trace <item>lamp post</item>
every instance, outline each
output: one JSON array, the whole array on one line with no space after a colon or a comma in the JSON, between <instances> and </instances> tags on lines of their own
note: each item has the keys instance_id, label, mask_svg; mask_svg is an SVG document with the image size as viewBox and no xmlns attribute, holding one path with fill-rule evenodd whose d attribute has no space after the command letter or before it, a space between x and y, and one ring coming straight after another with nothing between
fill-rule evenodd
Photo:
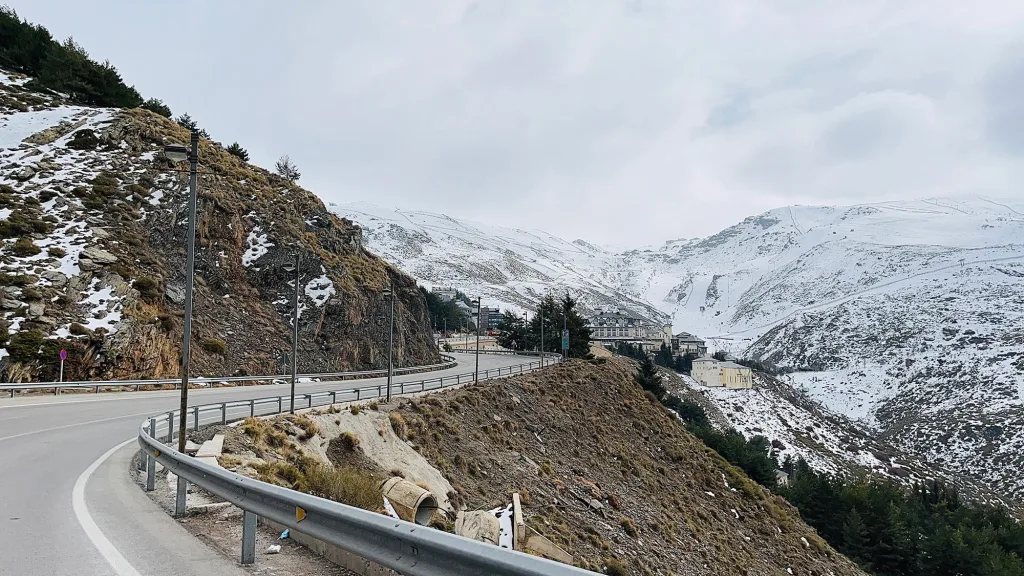
<instances>
[{"instance_id":1,"label":"lamp post","mask_svg":"<svg viewBox=\"0 0 1024 576\"><path fill-rule=\"evenodd\" d=\"M544 366L544 356L545 352L544 345L544 323L543 308L540 308L539 312L540 316L540 353L541 351L540 364L541 368L545 367Z\"/></svg>"},{"instance_id":2,"label":"lamp post","mask_svg":"<svg viewBox=\"0 0 1024 576\"><path fill-rule=\"evenodd\" d=\"M291 361L290 404L290 413L294 414L296 381L297 377L297 350L299 326L299 293L300 277L299 254L296 251L294 265L287 265L283 268L288 272L295 271L295 284L293 304L293 316Z\"/></svg>"},{"instance_id":3,"label":"lamp post","mask_svg":"<svg viewBox=\"0 0 1024 576\"><path fill-rule=\"evenodd\" d=\"M394 311L395 291L393 285L390 285L382 294L386 296L390 296L389 342L388 363L387 388L386 399L389 402L391 398L391 392L393 372L393 354L394 332Z\"/></svg>"},{"instance_id":4,"label":"lamp post","mask_svg":"<svg viewBox=\"0 0 1024 576\"><path fill-rule=\"evenodd\" d=\"M181 358L181 375L182 379L180 401L178 451L185 452L188 397L188 387L190 367L191 330L192 318L194 279L194 268L197 198L198 151L199 133L193 129L190 140L190 150L181 145L167 145L164 149L165 157L173 162L189 161L189 185L187 246L186 261L186 284L185 289L183 339ZM179 494L184 486L185 482L179 482Z\"/></svg>"},{"instance_id":5,"label":"lamp post","mask_svg":"<svg viewBox=\"0 0 1024 576\"><path fill-rule=\"evenodd\" d=\"M480 335L481 327L481 310L482 298L477 298L475 302L477 305L477 323L476 340L475 363L476 366L474 374L474 382L478 382L479 372Z\"/></svg>"}]
</instances>

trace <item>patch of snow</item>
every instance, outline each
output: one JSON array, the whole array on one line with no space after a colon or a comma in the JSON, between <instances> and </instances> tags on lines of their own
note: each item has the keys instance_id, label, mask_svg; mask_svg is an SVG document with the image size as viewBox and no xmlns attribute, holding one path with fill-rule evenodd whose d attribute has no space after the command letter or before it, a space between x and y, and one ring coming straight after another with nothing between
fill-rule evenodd
<instances>
[{"instance_id":1,"label":"patch of snow","mask_svg":"<svg viewBox=\"0 0 1024 576\"><path fill-rule=\"evenodd\" d=\"M503 548L513 549L513 506L511 504L504 508L497 508L489 511L496 516L499 522L499 540L498 545Z\"/></svg>"},{"instance_id":2,"label":"patch of snow","mask_svg":"<svg viewBox=\"0 0 1024 576\"><path fill-rule=\"evenodd\" d=\"M328 299L336 293L332 280L324 273L320 276L311 280L305 285L304 292L307 297L313 300L315 306L321 307L326 303Z\"/></svg>"},{"instance_id":3,"label":"patch of snow","mask_svg":"<svg viewBox=\"0 0 1024 576\"><path fill-rule=\"evenodd\" d=\"M275 245L268 240L268 234L260 234L261 230L257 225L249 234L247 238L248 247L246 251L242 256L242 264L246 267L250 267L257 260L268 252L270 247Z\"/></svg>"}]
</instances>

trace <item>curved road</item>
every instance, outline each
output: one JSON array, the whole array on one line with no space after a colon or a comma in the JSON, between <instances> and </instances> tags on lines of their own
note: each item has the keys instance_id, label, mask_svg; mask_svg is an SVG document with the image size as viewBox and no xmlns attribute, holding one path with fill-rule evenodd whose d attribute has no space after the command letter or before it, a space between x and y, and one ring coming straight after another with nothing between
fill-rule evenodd
<instances>
[{"instance_id":1,"label":"curved road","mask_svg":"<svg viewBox=\"0 0 1024 576\"><path fill-rule=\"evenodd\" d=\"M0 575L38 576L69 575L161 576L249 574L190 535L133 484L127 472L130 460L138 448L134 440L143 417L178 408L179 391L156 391L0 399ZM288 394L288 385L259 386L190 390L189 406ZM454 354L460 365L448 370L394 377L395 383L473 372L473 354ZM298 385L297 394L385 383L384 378ZM524 356L480 355L480 371L529 362Z\"/></svg>"}]
</instances>

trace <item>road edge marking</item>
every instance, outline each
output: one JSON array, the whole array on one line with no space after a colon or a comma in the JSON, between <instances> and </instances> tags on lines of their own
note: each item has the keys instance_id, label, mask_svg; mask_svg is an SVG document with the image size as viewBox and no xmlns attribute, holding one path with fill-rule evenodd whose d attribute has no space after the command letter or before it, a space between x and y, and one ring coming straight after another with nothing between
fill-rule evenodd
<instances>
[{"instance_id":1,"label":"road edge marking","mask_svg":"<svg viewBox=\"0 0 1024 576\"><path fill-rule=\"evenodd\" d=\"M25 432L8 436L0 437L0 442L24 437L32 435L62 430L74 427L100 423L129 418L134 418L151 414L153 413L150 411L107 418L89 421L72 423L55 427Z\"/></svg>"},{"instance_id":2,"label":"road edge marking","mask_svg":"<svg viewBox=\"0 0 1024 576\"><path fill-rule=\"evenodd\" d=\"M118 450L137 440L136 438L132 438L113 447L96 460L79 475L72 490L72 505L75 516L82 528L93 545L118 576L142 576L139 572L132 566L103 533L92 517L85 502L85 488L89 479L96 469Z\"/></svg>"}]
</instances>

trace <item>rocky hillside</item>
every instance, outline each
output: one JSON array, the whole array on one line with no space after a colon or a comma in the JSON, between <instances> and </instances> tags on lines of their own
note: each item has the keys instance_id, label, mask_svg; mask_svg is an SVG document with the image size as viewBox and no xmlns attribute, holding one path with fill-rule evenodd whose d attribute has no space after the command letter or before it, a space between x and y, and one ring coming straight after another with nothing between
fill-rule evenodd
<instances>
[{"instance_id":1,"label":"rocky hillside","mask_svg":"<svg viewBox=\"0 0 1024 576\"><path fill-rule=\"evenodd\" d=\"M189 132L167 118L141 109L109 109L70 105L60 94L35 92L24 87L28 79L4 72L0 76L0 282L5 347L0 353L5 381L49 380L57 377L57 350L68 349L65 379L177 376L182 332L187 211L187 167L170 163L160 152L166 143L188 143ZM388 306L382 292L390 283L396 287L396 358L399 365L437 361L424 301L412 279L363 249L359 227L330 213L314 194L227 153L218 143L201 140L194 324L193 375L269 374L286 372L295 274L284 269L298 252L301 262L300 372L379 367L386 365Z\"/></svg>"}]
</instances>

